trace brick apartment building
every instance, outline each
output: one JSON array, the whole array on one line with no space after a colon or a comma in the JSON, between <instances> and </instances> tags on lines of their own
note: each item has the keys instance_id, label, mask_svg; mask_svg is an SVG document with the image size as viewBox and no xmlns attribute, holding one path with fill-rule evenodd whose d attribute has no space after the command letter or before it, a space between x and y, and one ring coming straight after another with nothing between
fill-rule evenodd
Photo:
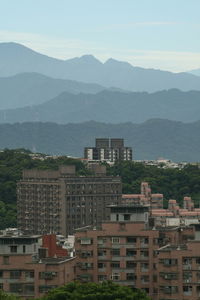
<instances>
[{"instance_id":1,"label":"brick apartment building","mask_svg":"<svg viewBox=\"0 0 200 300\"><path fill-rule=\"evenodd\" d=\"M99 161L114 162L118 160L122 161L125 160L132 160L132 148L130 147L125 147L124 145L124 141L123 139L115 138L110 139L108 138L97 138L96 140L95 147L85 147L84 152L84 158L89 160L90 161Z\"/></svg>"},{"instance_id":2,"label":"brick apartment building","mask_svg":"<svg viewBox=\"0 0 200 300\"><path fill-rule=\"evenodd\" d=\"M70 282L74 280L74 273L75 257L69 257L67 251L56 245L56 239L55 235L51 235L43 237L39 236L22 236L24 235L14 236L4 235L0 237L0 288L6 292L15 294L25 299L30 299L42 296L49 290Z\"/></svg>"},{"instance_id":3,"label":"brick apartment building","mask_svg":"<svg viewBox=\"0 0 200 300\"><path fill-rule=\"evenodd\" d=\"M112 280L117 283L145 290L154 300L181 300L186 299L195 300L200 299L200 235L198 229L198 225L193 226L165 227L167 226L154 228L150 225L148 219L148 208L146 207L137 205L133 206L122 205L117 207L111 207L111 221L102 223L102 230L95 230L84 228L77 231L76 235L76 242L75 246L77 255L76 264L76 279L83 281L89 281L100 282L104 280Z\"/></svg>"},{"instance_id":4,"label":"brick apartment building","mask_svg":"<svg viewBox=\"0 0 200 300\"><path fill-rule=\"evenodd\" d=\"M94 175L88 176L77 176L75 173L75 166L61 166L58 171L46 170L23 170L23 179L19 181L17 187L17 208L18 228L26 234L41 234L54 233L66 236L73 233L76 228L82 227L88 225L99 226L102 221L109 218L109 210L107 206L113 204L119 204L121 201L122 187L120 177L107 176L105 166L93 166Z\"/></svg>"},{"instance_id":5,"label":"brick apartment building","mask_svg":"<svg viewBox=\"0 0 200 300\"><path fill-rule=\"evenodd\" d=\"M163 194L153 194L151 191L150 185L146 182L142 182L141 185L141 193L139 194L123 194L122 197L122 203L127 204L131 204L146 205L150 207L150 209L162 209L163 207Z\"/></svg>"}]
</instances>

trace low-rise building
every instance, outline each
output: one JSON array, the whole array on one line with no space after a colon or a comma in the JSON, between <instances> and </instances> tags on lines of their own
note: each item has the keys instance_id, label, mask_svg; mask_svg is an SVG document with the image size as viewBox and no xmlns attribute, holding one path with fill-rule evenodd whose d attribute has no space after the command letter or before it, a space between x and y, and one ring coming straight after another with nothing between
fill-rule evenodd
<instances>
[{"instance_id":1,"label":"low-rise building","mask_svg":"<svg viewBox=\"0 0 200 300\"><path fill-rule=\"evenodd\" d=\"M15 294L20 296L21 298L28 299L39 297L45 294L49 290L67 283L74 280L74 266L75 264L74 257L69 257L66 249L63 249L56 244L56 237L53 235L43 237L39 236L25 236L21 235L17 236L8 236L2 235L0 238L0 288L6 292Z\"/></svg>"}]
</instances>

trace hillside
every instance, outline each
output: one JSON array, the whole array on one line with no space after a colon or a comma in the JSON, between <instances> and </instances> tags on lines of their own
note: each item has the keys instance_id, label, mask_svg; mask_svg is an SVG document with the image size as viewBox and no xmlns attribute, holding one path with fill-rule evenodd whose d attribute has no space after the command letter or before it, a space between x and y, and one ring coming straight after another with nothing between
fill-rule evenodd
<instances>
[{"instance_id":1,"label":"hillside","mask_svg":"<svg viewBox=\"0 0 200 300\"><path fill-rule=\"evenodd\" d=\"M154 119L141 124L126 123L118 124L108 124L93 122L89 122L77 124L72 124L60 125L52 123L42 123L4 124L0 125L0 149L7 148L13 149L16 148L24 148L44 153L55 154L61 154L81 157L83 154L84 147L94 145L95 137L121 137L125 139L125 145L133 147L133 159L156 159L162 157L170 159L174 161L185 161L192 162L200 160L199 150L200 146L199 131L200 133L200 121L194 123L186 124L179 122L158 119Z\"/></svg>"},{"instance_id":2,"label":"hillside","mask_svg":"<svg viewBox=\"0 0 200 300\"><path fill-rule=\"evenodd\" d=\"M18 74L11 77L0 77L0 109L8 109L32 105L40 104L57 96L61 93L65 91L73 94L84 93L96 93L106 88L99 85L79 82L73 81L71 80L55 79L36 73L21 73L23 74Z\"/></svg>"},{"instance_id":3,"label":"hillside","mask_svg":"<svg viewBox=\"0 0 200 300\"><path fill-rule=\"evenodd\" d=\"M152 118L157 118L175 120L185 122L191 122L199 120L200 112L200 91L183 92L178 90L172 89L174 90L162 91L150 94L148 93L129 93L105 90L95 94L80 94L76 95L67 93L63 93L55 98L40 105L31 106L10 110L0 110L0 123L31 122L35 121L46 122L54 122L64 124L71 122L77 123L93 120L100 122L118 123L127 122L140 123Z\"/></svg>"},{"instance_id":4,"label":"hillside","mask_svg":"<svg viewBox=\"0 0 200 300\"><path fill-rule=\"evenodd\" d=\"M177 88L185 91L192 90L200 90L200 77L187 73L175 73L152 69L146 69L133 66L126 62L121 62L110 58L104 64L91 55L85 55L79 58L75 58L66 60L55 59L36 52L22 45L15 43L0 43L0 76L2 77L14 75L18 73L31 72L35 72L56 78L68 79L90 83L96 83L108 87L116 87L122 89L134 91L147 91L152 92L165 89Z\"/></svg>"}]
</instances>

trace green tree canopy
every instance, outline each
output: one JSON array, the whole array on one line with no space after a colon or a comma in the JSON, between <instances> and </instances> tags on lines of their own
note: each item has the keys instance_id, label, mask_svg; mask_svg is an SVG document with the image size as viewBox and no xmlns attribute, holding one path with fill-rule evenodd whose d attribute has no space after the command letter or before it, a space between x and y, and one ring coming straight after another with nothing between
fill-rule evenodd
<instances>
[{"instance_id":1,"label":"green tree canopy","mask_svg":"<svg viewBox=\"0 0 200 300\"><path fill-rule=\"evenodd\" d=\"M94 283L85 283L73 282L66 285L50 291L47 295L40 299L43 300L150 300L150 298L143 292L139 290L133 290L128 287L118 285L112 282Z\"/></svg>"},{"instance_id":2,"label":"green tree canopy","mask_svg":"<svg viewBox=\"0 0 200 300\"><path fill-rule=\"evenodd\" d=\"M4 292L0 290L0 299L3 300L20 300L20 298L14 295L11 295Z\"/></svg>"}]
</instances>

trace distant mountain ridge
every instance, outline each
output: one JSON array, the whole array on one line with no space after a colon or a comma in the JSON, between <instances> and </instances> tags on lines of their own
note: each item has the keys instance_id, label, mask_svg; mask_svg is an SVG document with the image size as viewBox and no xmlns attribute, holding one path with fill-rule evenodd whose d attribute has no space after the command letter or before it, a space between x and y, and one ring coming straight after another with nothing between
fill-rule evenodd
<instances>
[{"instance_id":1,"label":"distant mountain ridge","mask_svg":"<svg viewBox=\"0 0 200 300\"><path fill-rule=\"evenodd\" d=\"M194 75L199 76L200 76L200 69L195 69L188 72L192 74Z\"/></svg>"},{"instance_id":2,"label":"distant mountain ridge","mask_svg":"<svg viewBox=\"0 0 200 300\"><path fill-rule=\"evenodd\" d=\"M84 93L96 93L100 91L106 89L98 84L92 84L74 81L70 80L58 79L51 78L41 74L37 73L22 73L9 77L0 77L0 109L8 109L27 106L40 104L49 100L57 96L61 93L65 91L73 94Z\"/></svg>"},{"instance_id":3,"label":"distant mountain ridge","mask_svg":"<svg viewBox=\"0 0 200 300\"><path fill-rule=\"evenodd\" d=\"M67 60L59 60L36 52L22 45L14 43L0 43L0 77L11 76L19 73L30 72L34 72L43 74L50 77L74 80L90 83L96 83L106 87L114 87L126 90L135 91L145 91L152 92L165 89L177 88L184 91L193 90L200 90L200 77L187 73L175 73L164 71L135 67L126 62L120 62L113 59L107 60L104 64L102 63L91 55L85 55L79 58L75 58Z\"/></svg>"},{"instance_id":4,"label":"distant mountain ridge","mask_svg":"<svg viewBox=\"0 0 200 300\"><path fill-rule=\"evenodd\" d=\"M175 120L185 122L193 122L199 120L200 112L200 91L195 91L183 92L176 89L172 89L167 91L161 91L154 93L140 92L140 93L112 91L104 90L96 94L87 94L81 93L76 95L65 92L54 98L42 104L38 105L29 106L22 108L6 110L0 110L0 123L31 122L37 121L42 122L54 122L62 124L65 124L70 122L77 123L93 120L100 122L120 123L127 122L140 123L153 118L157 118Z\"/></svg>"},{"instance_id":5,"label":"distant mountain ridge","mask_svg":"<svg viewBox=\"0 0 200 300\"><path fill-rule=\"evenodd\" d=\"M174 161L185 161L192 162L200 160L200 141L199 137L200 127L200 121L193 123L186 124L179 122L157 119L153 119L141 124L126 123L118 124L109 124L94 122L88 122L77 124L70 124L60 125L53 123L42 123L4 124L0 124L0 149L7 148L13 149L21 147L35 151L50 154L68 155L82 157L83 153L84 147L94 145L95 137L121 137L125 139L125 145L133 147L133 159L156 159L160 157L171 159Z\"/></svg>"}]
</instances>

